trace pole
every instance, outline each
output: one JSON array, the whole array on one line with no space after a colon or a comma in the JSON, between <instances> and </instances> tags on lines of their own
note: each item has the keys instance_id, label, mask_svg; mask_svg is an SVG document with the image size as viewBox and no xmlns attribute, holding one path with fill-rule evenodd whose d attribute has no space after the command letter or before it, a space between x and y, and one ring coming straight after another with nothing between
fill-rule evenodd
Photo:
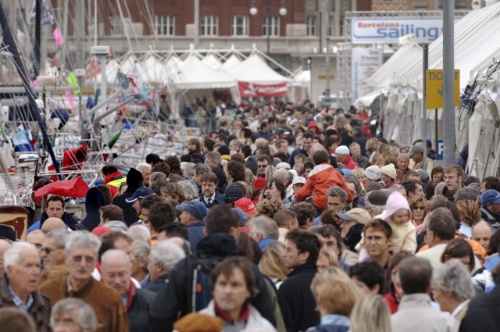
<instances>
[{"instance_id":1,"label":"pole","mask_svg":"<svg viewBox=\"0 0 500 332\"><path fill-rule=\"evenodd\" d=\"M35 72L35 76L38 76L41 64L41 54L40 50L41 40L41 10L42 0L37 0L36 2L35 13L35 56L36 64L34 67Z\"/></svg>"},{"instance_id":2,"label":"pole","mask_svg":"<svg viewBox=\"0 0 500 332\"><path fill-rule=\"evenodd\" d=\"M434 110L435 128L435 148L436 154L438 151L438 109L436 109Z\"/></svg>"},{"instance_id":3,"label":"pole","mask_svg":"<svg viewBox=\"0 0 500 332\"><path fill-rule=\"evenodd\" d=\"M194 0L194 45L195 49L198 49L199 47L199 36L200 24L199 20L200 16L200 0Z\"/></svg>"},{"instance_id":4,"label":"pole","mask_svg":"<svg viewBox=\"0 0 500 332\"><path fill-rule=\"evenodd\" d=\"M99 25L98 16L97 11L98 13L97 4L97 0L94 0L94 45L97 46L98 44L98 33Z\"/></svg>"},{"instance_id":5,"label":"pole","mask_svg":"<svg viewBox=\"0 0 500 332\"><path fill-rule=\"evenodd\" d=\"M455 124L454 85L454 4L454 0L444 0L443 21L443 99L444 103L443 114L443 123L446 128L444 131L443 154L443 164L445 167L455 163L456 138L455 131Z\"/></svg>"},{"instance_id":6,"label":"pole","mask_svg":"<svg viewBox=\"0 0 500 332\"><path fill-rule=\"evenodd\" d=\"M340 0L335 0L334 5L335 25L334 30L335 28L335 35L336 37L340 37L341 36L340 32L341 22L340 23L341 17L341 9ZM329 16L329 11L328 13L328 18ZM327 23L329 21L328 19Z\"/></svg>"},{"instance_id":7,"label":"pole","mask_svg":"<svg viewBox=\"0 0 500 332\"><path fill-rule=\"evenodd\" d=\"M15 62L18 73L23 83L29 102L30 109L34 117L38 122L43 139L43 143L49 154L55 167L56 172L60 174L59 164L55 156L54 150L52 148L51 142L46 130L46 126L39 112L35 99L35 93L30 83L26 74L27 73L17 47L14 36L8 22L8 18L6 14L3 2L0 0L0 22L3 32L3 41L5 45L8 45L8 51L11 52L14 63Z\"/></svg>"},{"instance_id":8,"label":"pole","mask_svg":"<svg viewBox=\"0 0 500 332\"><path fill-rule=\"evenodd\" d=\"M424 141L424 143L427 138L427 116L426 101L427 97L426 92L426 79L423 80L423 81L423 94L422 107L420 132L420 138ZM423 77L425 78L426 76L426 71L428 68L428 47L427 43L422 45L423 53ZM437 146L434 147L437 148Z\"/></svg>"},{"instance_id":9,"label":"pole","mask_svg":"<svg viewBox=\"0 0 500 332\"><path fill-rule=\"evenodd\" d=\"M326 50L325 55L326 77L325 93L324 100L326 105L330 106L330 95L331 97L330 88L330 61L329 42L328 44L329 39L326 35L325 42L325 48ZM324 0L323 3L324 4L323 17L325 23L325 27L329 25L329 0ZM323 29L326 30L327 32L327 29ZM338 9L337 7L336 10Z\"/></svg>"},{"instance_id":10,"label":"pole","mask_svg":"<svg viewBox=\"0 0 500 332\"><path fill-rule=\"evenodd\" d=\"M84 44L83 46L84 26L84 0L76 0L76 8L75 31L75 36L77 45L76 54L76 68L85 68L84 51L83 52Z\"/></svg>"},{"instance_id":11,"label":"pole","mask_svg":"<svg viewBox=\"0 0 500 332\"><path fill-rule=\"evenodd\" d=\"M270 23L271 5L271 0L266 0L266 23L267 41L267 55L270 56Z\"/></svg>"}]
</instances>

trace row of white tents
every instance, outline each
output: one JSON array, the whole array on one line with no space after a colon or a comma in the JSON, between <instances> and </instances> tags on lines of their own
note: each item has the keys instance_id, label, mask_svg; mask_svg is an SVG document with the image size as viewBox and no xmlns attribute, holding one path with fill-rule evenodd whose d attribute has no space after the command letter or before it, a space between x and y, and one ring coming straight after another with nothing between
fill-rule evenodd
<instances>
[{"instance_id":1,"label":"row of white tents","mask_svg":"<svg viewBox=\"0 0 500 332\"><path fill-rule=\"evenodd\" d=\"M241 81L267 85L286 83L289 89L289 93L294 93L294 88L309 89L309 82L307 78L308 71L298 70L292 73L275 61L256 49L247 57L240 52L232 50L224 55L218 52L211 51L205 54L191 50L179 56L174 52L163 54L152 51L142 55L128 54L120 59L111 59L106 65L106 80L109 86L119 84L119 73L131 77L139 84L147 86L166 87L174 91L222 89L231 89L236 91L237 82ZM92 59L87 69L86 84L100 84L103 78L97 59ZM284 74L278 73L268 65L267 61L275 64Z\"/></svg>"},{"instance_id":2,"label":"row of white tents","mask_svg":"<svg viewBox=\"0 0 500 332\"><path fill-rule=\"evenodd\" d=\"M470 100L464 99L461 107L456 108L455 123L457 155L467 145L470 152L467 167L468 172L478 176L499 175L500 153L499 147L500 127L498 108L500 101L500 95L496 93L500 88L500 73L499 68L500 44L498 43L500 27L500 3L494 3L487 7L472 11L455 24L455 68L460 70L460 88L463 92L469 84L472 91L470 99L475 100L470 108ZM355 101L360 106L370 106L377 96L381 96L380 101L385 121L384 137L392 139L401 145L409 145L420 137L421 115L424 108L422 96L424 75L423 70L423 52L420 46L410 41L401 47L368 81L371 92ZM443 69L443 38L441 37L429 45L429 69ZM427 121L425 125L427 129L427 138L435 140L435 111L427 112ZM442 124L442 108L437 113L439 127L438 138L442 137L443 128L451 128L452 124Z\"/></svg>"}]
</instances>

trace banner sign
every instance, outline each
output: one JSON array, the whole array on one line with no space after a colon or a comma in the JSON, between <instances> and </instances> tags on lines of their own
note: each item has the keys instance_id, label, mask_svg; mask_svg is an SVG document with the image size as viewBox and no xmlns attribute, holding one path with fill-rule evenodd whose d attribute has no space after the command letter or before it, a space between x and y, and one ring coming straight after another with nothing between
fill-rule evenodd
<instances>
[{"instance_id":1,"label":"banner sign","mask_svg":"<svg viewBox=\"0 0 500 332\"><path fill-rule=\"evenodd\" d=\"M368 80L383 64L382 50L380 49L357 47L352 49L352 62L351 66L352 70L352 94L353 100L357 100L360 97L366 94L366 91Z\"/></svg>"},{"instance_id":2,"label":"banner sign","mask_svg":"<svg viewBox=\"0 0 500 332\"><path fill-rule=\"evenodd\" d=\"M371 44L375 43L386 44L398 44L401 37L411 34L414 34L414 40L418 43L430 43L437 39L442 34L443 22L443 18L438 18L410 17L406 18L396 17L383 17L379 18L352 18L352 44Z\"/></svg>"},{"instance_id":3,"label":"banner sign","mask_svg":"<svg viewBox=\"0 0 500 332\"><path fill-rule=\"evenodd\" d=\"M288 92L287 87L287 82L283 82L270 84L262 84L242 81L238 81L238 87L239 93L242 98L255 97L280 97L287 96Z\"/></svg>"}]
</instances>

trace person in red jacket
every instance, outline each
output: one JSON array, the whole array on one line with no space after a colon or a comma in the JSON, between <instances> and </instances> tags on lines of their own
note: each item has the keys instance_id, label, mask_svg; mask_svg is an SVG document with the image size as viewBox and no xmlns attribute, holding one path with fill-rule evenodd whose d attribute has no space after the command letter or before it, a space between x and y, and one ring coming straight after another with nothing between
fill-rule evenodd
<instances>
[{"instance_id":1,"label":"person in red jacket","mask_svg":"<svg viewBox=\"0 0 500 332\"><path fill-rule=\"evenodd\" d=\"M325 210L327 207L327 202L326 193L331 187L338 186L342 187L348 195L348 199L347 202L352 202L353 198L350 190L340 173L329 164L330 160L328 153L323 150L314 153L313 160L315 166L309 174L305 184L302 188L295 193L295 201L303 201L312 194L312 202L315 207L320 210Z\"/></svg>"},{"instance_id":2,"label":"person in red jacket","mask_svg":"<svg viewBox=\"0 0 500 332\"><path fill-rule=\"evenodd\" d=\"M335 151L335 156L337 160L337 161L343 163L346 167L347 169L351 170L355 168L358 168L359 166L357 163L352 160L349 149L347 146L343 145L342 146L338 146Z\"/></svg>"}]
</instances>

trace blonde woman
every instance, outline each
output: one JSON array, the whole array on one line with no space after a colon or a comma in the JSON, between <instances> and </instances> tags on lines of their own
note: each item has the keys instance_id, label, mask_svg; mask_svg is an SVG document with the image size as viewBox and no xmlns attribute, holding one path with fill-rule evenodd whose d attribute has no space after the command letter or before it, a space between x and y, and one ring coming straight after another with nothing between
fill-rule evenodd
<instances>
[{"instance_id":1,"label":"blonde woman","mask_svg":"<svg viewBox=\"0 0 500 332\"><path fill-rule=\"evenodd\" d=\"M378 294L374 295L369 295L357 302L352 311L351 316L350 332L392 332L391 316L386 302L382 296Z\"/></svg>"},{"instance_id":2,"label":"blonde woman","mask_svg":"<svg viewBox=\"0 0 500 332\"><path fill-rule=\"evenodd\" d=\"M332 250L322 249L321 249L319 253L316 265L319 272L327 269L330 268L338 267L339 264L337 255Z\"/></svg>"},{"instance_id":3,"label":"blonde woman","mask_svg":"<svg viewBox=\"0 0 500 332\"><path fill-rule=\"evenodd\" d=\"M264 250L259 264L260 271L264 274L271 278L275 285L278 290L284 280L286 280L287 276L290 271L285 265L282 258L282 254L285 249L285 246L282 242L276 241L267 246Z\"/></svg>"},{"instance_id":4,"label":"blonde woman","mask_svg":"<svg viewBox=\"0 0 500 332\"><path fill-rule=\"evenodd\" d=\"M472 235L472 226L481 220L481 212L479 204L476 200L461 200L456 203L459 211L461 220L459 232L465 235L470 238Z\"/></svg>"}]
</instances>

